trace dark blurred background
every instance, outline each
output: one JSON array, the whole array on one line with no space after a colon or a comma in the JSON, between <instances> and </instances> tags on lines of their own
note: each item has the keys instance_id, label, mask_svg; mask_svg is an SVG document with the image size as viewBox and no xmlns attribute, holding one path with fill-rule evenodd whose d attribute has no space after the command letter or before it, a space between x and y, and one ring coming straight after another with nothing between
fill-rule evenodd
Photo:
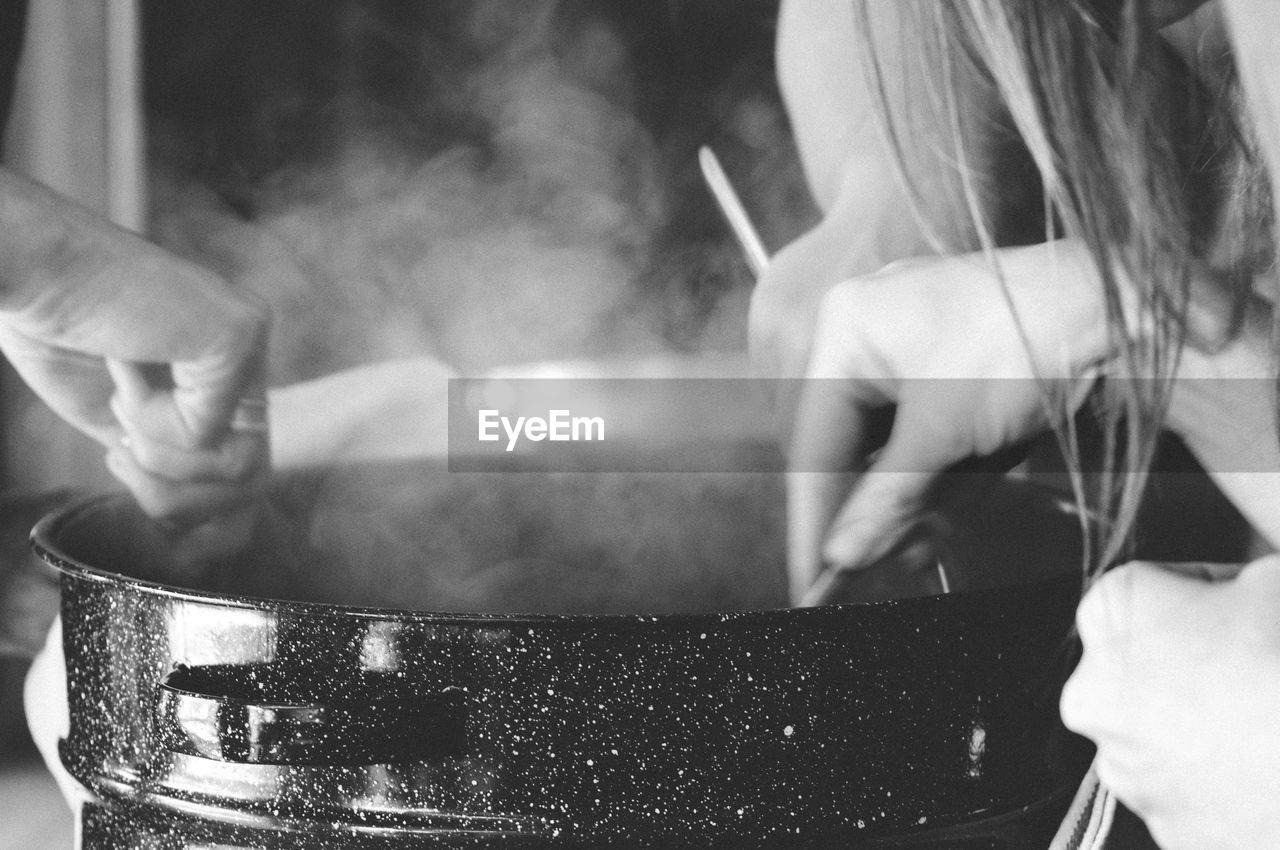
<instances>
[{"instance_id":1,"label":"dark blurred background","mask_svg":"<svg viewBox=\"0 0 1280 850\"><path fill-rule=\"evenodd\" d=\"M419 237L391 238L385 209L363 207L380 168L394 170L407 182L434 172L415 207L445 211L449 219L484 216L479 231L533 229L540 235L508 263L528 266L530 278L505 286L492 278L473 286L451 264L361 283L366 305L381 297L412 306L422 339L442 358L464 368L504 361L616 352L620 347L739 348L745 344L745 296L752 283L701 182L695 154L702 143L715 147L769 245L776 248L797 234L812 217L772 73L776 0L582 0L395 2L205 2L146 3L147 101L153 161L178 181L178 205L189 181L210 189L234 214L292 238L292 250L307 255L306 238L282 223L288 207L313 211L323 198L363 215L376 236L348 252L377 267L388 251L432 256L433 244L456 234L425 219ZM572 331L541 315L546 333L470 317L534 292L570 303L585 289L587 305ZM568 249L566 279L597 275L592 283L538 285L546 254ZM162 191L155 214L156 237L181 245L183 223ZM281 372L347 365L340 354L320 355L311 343L303 366L288 356ZM581 254L595 249L608 254L595 268ZM455 278L452 292L440 293L440 276ZM448 203L443 196L470 198L470 204ZM476 253L492 247L476 235ZM356 360L383 352L348 352Z\"/></svg>"}]
</instances>

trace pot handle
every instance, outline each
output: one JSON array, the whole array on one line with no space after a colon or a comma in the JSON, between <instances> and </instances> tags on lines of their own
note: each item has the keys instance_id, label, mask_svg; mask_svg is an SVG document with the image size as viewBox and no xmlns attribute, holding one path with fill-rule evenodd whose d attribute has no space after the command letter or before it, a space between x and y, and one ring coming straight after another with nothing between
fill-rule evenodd
<instances>
[{"instance_id":1,"label":"pot handle","mask_svg":"<svg viewBox=\"0 0 1280 850\"><path fill-rule=\"evenodd\" d=\"M274 765L358 765L432 761L461 756L466 752L466 691L455 686L430 691L391 672L362 670L317 683L313 670L287 677L266 664L177 666L159 684L155 721L161 742L173 752L236 763ZM335 693L324 695L314 692L328 683Z\"/></svg>"}]
</instances>

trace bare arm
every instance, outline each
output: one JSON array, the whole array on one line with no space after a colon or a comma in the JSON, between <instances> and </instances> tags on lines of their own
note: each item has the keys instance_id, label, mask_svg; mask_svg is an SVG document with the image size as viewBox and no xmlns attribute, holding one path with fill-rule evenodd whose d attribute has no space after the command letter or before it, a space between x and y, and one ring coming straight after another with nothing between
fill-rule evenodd
<instances>
[{"instance_id":1,"label":"bare arm","mask_svg":"<svg viewBox=\"0 0 1280 850\"><path fill-rule=\"evenodd\" d=\"M900 131L906 168L927 191L921 212L931 221L948 223L952 229L935 234L959 251L975 247L958 175L949 153L928 141L951 137L938 118L912 106L930 101L924 93L938 67L923 62L911 37L914 15L928 7L915 0L873 0L866 22L855 16L854 4L845 0L785 0L780 8L777 59L779 80L808 185L823 219L813 228L777 253L757 288L752 305L751 336L753 355L766 373L787 377L803 376L820 299L835 283L875 272L892 261L933 253L933 246L913 208L913 201L900 179L895 158L877 115L879 97L869 57L859 53L869 39L881 47L877 54L886 97ZM998 126L997 102L966 68L957 67L962 97L956 108L972 129ZM981 143L973 145L974 167L983 171L998 155ZM863 23L871 27L870 39L859 36Z\"/></svg>"},{"instance_id":2,"label":"bare arm","mask_svg":"<svg viewBox=\"0 0 1280 850\"><path fill-rule=\"evenodd\" d=\"M1280 547L1280 439L1276 425L1276 401L1269 337L1270 307L1260 301L1254 304L1241 335L1224 349L1209 354L1189 347L1184 353L1165 425L1179 434L1222 491L1272 546Z\"/></svg>"},{"instance_id":3,"label":"bare arm","mask_svg":"<svg viewBox=\"0 0 1280 850\"><path fill-rule=\"evenodd\" d=\"M1269 331L1272 307L1259 298L1250 312L1242 335L1222 351L1207 353L1188 349L1183 360L1167 424L1180 434L1224 492L1273 546L1280 546L1280 438L1276 425L1276 398L1270 379L1276 374ZM1271 0L1224 0L1231 41L1257 136L1273 186L1280 185L1280 5ZM1260 286L1275 303L1275 277Z\"/></svg>"},{"instance_id":4,"label":"bare arm","mask_svg":"<svg viewBox=\"0 0 1280 850\"><path fill-rule=\"evenodd\" d=\"M776 60L779 81L804 171L814 200L824 213L829 212L843 188L843 173L856 158L887 161L874 123L873 106L862 62L856 51L858 41L853 4L844 0L783 0L779 12Z\"/></svg>"}]
</instances>

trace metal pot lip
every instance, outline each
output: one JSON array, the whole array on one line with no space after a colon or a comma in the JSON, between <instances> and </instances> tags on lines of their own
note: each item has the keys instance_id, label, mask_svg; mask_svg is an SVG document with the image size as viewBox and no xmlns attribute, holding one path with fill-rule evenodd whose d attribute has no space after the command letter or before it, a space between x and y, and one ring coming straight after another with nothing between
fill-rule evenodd
<instances>
[{"instance_id":1,"label":"metal pot lip","mask_svg":"<svg viewBox=\"0 0 1280 850\"><path fill-rule=\"evenodd\" d=\"M784 607L714 612L575 614L454 612L344 605L332 603L225 594L176 586L125 575L90 565L61 551L56 541L62 528L86 513L104 505L130 499L127 494L102 494L80 497L41 519L30 532L30 545L38 557L63 576L120 586L142 593L227 608L255 610L273 609L324 616L405 622L410 621L444 625L473 625L508 629L597 626L612 628L640 628L657 624L693 626L745 620L783 620L849 616L860 613L895 613L958 605L964 601L1018 595L1030 590L1060 589L1064 592L1079 592L1080 576L1068 574L1006 585L993 589L955 591L945 594L878 601L845 603L809 608Z\"/></svg>"}]
</instances>

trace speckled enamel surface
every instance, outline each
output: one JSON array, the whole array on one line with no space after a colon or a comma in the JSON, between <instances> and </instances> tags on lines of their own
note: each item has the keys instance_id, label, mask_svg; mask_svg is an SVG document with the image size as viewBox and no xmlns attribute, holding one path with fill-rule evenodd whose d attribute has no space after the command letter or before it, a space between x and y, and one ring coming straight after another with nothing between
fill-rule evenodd
<instances>
[{"instance_id":1,"label":"speckled enamel surface","mask_svg":"<svg viewBox=\"0 0 1280 850\"><path fill-rule=\"evenodd\" d=\"M45 550L63 571L63 612L72 730L61 751L68 768L96 794L85 838L138 832L137 847L614 846L832 846L931 830L1013 811L1070 788L1075 779L1055 710L1078 581L1068 576L997 590L821 609L661 615L479 616L372 610L200 595L96 571ZM438 723L462 738L446 746L372 764L239 764L175 745L174 719L158 709L160 685L175 669L227 664L246 675L243 691L273 705L315 702L317 693L349 698L353 676L407 682L393 692L409 704L453 692ZM119 510L98 502L45 525L43 540L54 548L66 527L100 533L103 548L130 538Z\"/></svg>"}]
</instances>

